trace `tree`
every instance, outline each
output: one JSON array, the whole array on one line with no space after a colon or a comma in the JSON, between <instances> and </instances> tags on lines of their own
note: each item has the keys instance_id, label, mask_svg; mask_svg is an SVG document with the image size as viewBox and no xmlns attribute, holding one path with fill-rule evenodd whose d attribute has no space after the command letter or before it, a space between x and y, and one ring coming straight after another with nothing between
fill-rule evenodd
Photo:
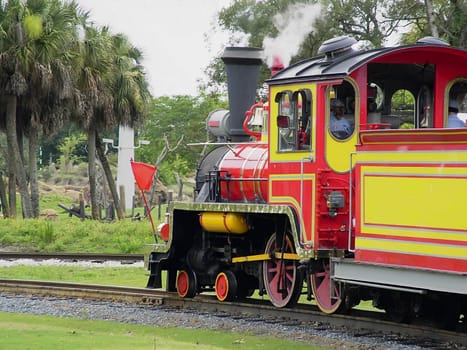
<instances>
[{"instance_id":1,"label":"tree","mask_svg":"<svg viewBox=\"0 0 467 350\"><path fill-rule=\"evenodd\" d=\"M108 88L113 97L113 104L111 114L105 114L106 120L104 124L106 129L119 125L134 127L143 121L146 116L147 106L149 98L148 84L142 67L140 64L142 57L142 52L130 44L127 38L123 34L119 34L112 37L111 55L112 63L110 74L107 82L109 86ZM99 141L99 134L96 130L97 153L103 167L116 209L118 218L123 219L125 215L120 205L117 190L102 145Z\"/></svg>"},{"instance_id":2,"label":"tree","mask_svg":"<svg viewBox=\"0 0 467 350\"><path fill-rule=\"evenodd\" d=\"M189 175L196 167L202 148L188 145L190 143L205 142L207 138L205 122L208 115L211 111L227 107L227 101L216 95L205 95L196 97L179 95L170 97L165 96L152 99L147 118L140 133L140 138L151 139L151 144L137 150L138 158L145 162L155 164L157 155L164 149L168 150L176 146L183 135L183 141L177 148L177 155L169 151L164 157L164 161L158 169L158 176L165 183L175 183L174 172L176 171L183 176Z\"/></svg>"},{"instance_id":3,"label":"tree","mask_svg":"<svg viewBox=\"0 0 467 350\"><path fill-rule=\"evenodd\" d=\"M20 192L23 216L28 217L38 216L39 210L38 202L37 165L37 152L41 131L50 131L46 126L58 126L58 116L64 113L63 105L59 101L66 93L70 84L67 59L76 34L74 28L77 8L75 3L62 4L59 0L31 0L25 1L11 0L0 5L0 31L1 35L0 46L0 85L3 97L6 102L5 127L8 141L9 169L9 199L12 216L16 217L16 182ZM25 136L28 136L29 146L28 155L24 151ZM31 195L29 195L28 180L31 187ZM29 167L25 166L29 159Z\"/></svg>"},{"instance_id":4,"label":"tree","mask_svg":"<svg viewBox=\"0 0 467 350\"><path fill-rule=\"evenodd\" d=\"M465 1L453 0L448 1L442 0L434 0L414 1L411 6L402 7L404 2L401 0L396 2L394 9L396 9L394 15L399 16L405 21L410 24L410 31L403 35L402 42L407 43L412 42L423 36L431 36L438 37L445 40L451 45L462 48L467 48L467 4ZM403 12L401 8L405 9Z\"/></svg>"},{"instance_id":5,"label":"tree","mask_svg":"<svg viewBox=\"0 0 467 350\"><path fill-rule=\"evenodd\" d=\"M26 4L29 14L24 21L26 36L31 40L30 44L31 54L33 61L27 78L28 86L27 92L20 101L22 113L25 118L24 124L29 146L28 156L29 160L29 177L31 196L32 214L35 218L39 216L39 189L37 175L37 157L41 135L50 135L60 128L69 117L69 105L71 100L73 83L72 78L72 61L76 53L76 44L78 40L76 26L79 21L79 12L75 3L63 3L58 0L43 1L39 0L29 0ZM42 25L41 32L28 29L27 23L29 18L36 18Z\"/></svg>"},{"instance_id":6,"label":"tree","mask_svg":"<svg viewBox=\"0 0 467 350\"><path fill-rule=\"evenodd\" d=\"M84 39L80 46L79 67L77 70L77 88L76 95L78 103L74 114L74 118L78 124L87 134L88 172L90 193L91 211L91 215L93 219L98 219L99 215L97 199L96 174L96 147L97 129L107 127L106 122L106 118L113 117L112 109L113 99L108 86L108 78L110 74L110 67L112 63L111 52L111 35L107 27L99 28L89 26L85 21L84 26Z\"/></svg>"},{"instance_id":7,"label":"tree","mask_svg":"<svg viewBox=\"0 0 467 350\"><path fill-rule=\"evenodd\" d=\"M221 29L231 33L230 40L225 46L239 44L266 48L266 39L278 39L286 30L287 26L302 19L311 20L302 14L318 10L309 6L321 5L321 14L312 20L313 27L306 23L300 28L309 28L298 49L294 52L290 63L316 55L319 48L324 41L333 37L343 35L350 35L370 48L383 46L402 29L411 28L408 35L403 36L403 42L413 42L426 35L440 36L454 46L467 48L467 5L465 1L455 0L420 0L416 1L398 0L268 0L262 1L246 0L236 0L218 13L218 22ZM225 82L222 63L216 59L207 67L208 81L202 88L208 90L222 91L222 86ZM270 75L268 70L264 65L260 75L260 84ZM297 28L293 34L302 35ZM291 46L290 39L285 46Z\"/></svg>"},{"instance_id":8,"label":"tree","mask_svg":"<svg viewBox=\"0 0 467 350\"><path fill-rule=\"evenodd\" d=\"M26 92L27 88L27 84L25 76L28 70L28 50L26 46L23 28L20 21L24 18L24 7L20 1L16 0L1 4L0 9L0 31L1 35L0 46L0 86L2 93L2 97L5 104L5 116L4 123L7 137L8 159L8 185L10 213L12 217L16 217L16 184L18 181L23 207L23 215L29 218L32 214L32 209L27 186L26 176L17 133L17 112L18 98Z\"/></svg>"}]
</instances>

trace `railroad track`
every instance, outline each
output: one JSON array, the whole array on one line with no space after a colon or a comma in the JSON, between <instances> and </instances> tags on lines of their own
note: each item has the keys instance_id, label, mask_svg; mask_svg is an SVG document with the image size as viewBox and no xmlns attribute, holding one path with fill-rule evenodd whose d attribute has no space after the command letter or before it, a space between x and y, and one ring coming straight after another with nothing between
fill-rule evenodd
<instances>
[{"instance_id":1,"label":"railroad track","mask_svg":"<svg viewBox=\"0 0 467 350\"><path fill-rule=\"evenodd\" d=\"M41 253L33 252L29 253L19 252L0 252L0 259L9 260L25 259L38 260L46 260L51 259L71 261L110 261L133 262L138 262L144 260L144 256L141 254L113 254L91 253Z\"/></svg>"},{"instance_id":2,"label":"railroad track","mask_svg":"<svg viewBox=\"0 0 467 350\"><path fill-rule=\"evenodd\" d=\"M377 315L373 312L357 310L350 315L326 315L319 312L312 305L300 305L300 308L286 309L279 309L270 305L268 301L252 299L245 303L218 302L214 296L206 295L199 295L192 299L181 299L176 294L152 289L55 282L0 279L0 292L4 293L48 297L75 298L97 300L109 300L113 302L120 302L181 310L188 310L231 317L255 319L267 322L302 325L306 327L319 327L342 328L354 334L379 334L383 337L389 337L397 335L404 339L409 339L409 342L426 341L433 342L437 348L443 348L443 344L449 344L449 348L467 349L467 333L450 332L419 325L408 325L389 322L381 319L382 314Z\"/></svg>"}]
</instances>

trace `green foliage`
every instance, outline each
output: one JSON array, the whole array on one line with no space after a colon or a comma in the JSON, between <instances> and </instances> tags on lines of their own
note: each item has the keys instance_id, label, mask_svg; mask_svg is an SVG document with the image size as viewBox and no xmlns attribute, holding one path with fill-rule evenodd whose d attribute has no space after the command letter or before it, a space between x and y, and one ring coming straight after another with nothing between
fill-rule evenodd
<instances>
[{"instance_id":1,"label":"green foliage","mask_svg":"<svg viewBox=\"0 0 467 350\"><path fill-rule=\"evenodd\" d=\"M195 170L202 150L201 146L188 146L188 143L206 142L207 138L205 123L208 114L215 109L226 108L227 102L215 95L195 97L187 96L161 97L153 99L150 108L149 115L138 135L139 138L151 141L150 145L137 149L135 155L136 159L152 164L156 164L160 155L167 146L172 149L176 147L178 142L183 139L176 149L170 151L159 165L158 176L168 183L174 183L174 171L181 176L187 176Z\"/></svg>"},{"instance_id":2,"label":"green foliage","mask_svg":"<svg viewBox=\"0 0 467 350\"><path fill-rule=\"evenodd\" d=\"M277 38L281 32L275 25L275 21L289 24L296 19L287 16L287 9L291 6L297 4L321 4L321 14L315 18L312 30L307 34L298 50L292 53L293 57L291 63L316 55L319 48L323 41L341 35L349 35L360 41L364 47L381 47L401 29L406 33L402 38L402 43L413 43L420 38L429 35L434 35L428 26L427 1L387 0L350 0L346 1L338 0L266 0L262 1L246 0L236 0L218 13L218 25L224 30L231 33L230 40L226 45L238 45L238 41L246 41L249 46L264 47L264 37ZM432 0L434 13L435 24L440 37L444 39L454 46L463 48L467 48L467 3L463 1ZM205 86L220 90L219 86L225 83L224 67L218 58L210 63L207 69L210 81ZM267 70L263 66L260 77L260 85L269 76ZM286 51L291 49L290 45L277 51Z\"/></svg>"},{"instance_id":3,"label":"green foliage","mask_svg":"<svg viewBox=\"0 0 467 350\"><path fill-rule=\"evenodd\" d=\"M55 233L53 224L49 221L46 221L40 225L38 234L41 241L44 245L52 243L55 239Z\"/></svg>"},{"instance_id":4,"label":"green foliage","mask_svg":"<svg viewBox=\"0 0 467 350\"><path fill-rule=\"evenodd\" d=\"M111 223L102 223L90 220L82 221L78 218L65 216L53 221L42 219L15 220L7 219L3 220L0 226L0 245L5 246L15 246L27 251L62 252L94 252L117 253L143 253L144 244L154 243L150 222L148 220L136 221L125 220Z\"/></svg>"},{"instance_id":5,"label":"green foliage","mask_svg":"<svg viewBox=\"0 0 467 350\"><path fill-rule=\"evenodd\" d=\"M171 157L171 160L163 162L159 168L159 178L163 183L168 185L176 183L176 179L174 174L177 173L184 176L188 175L194 172L195 168L192 163L191 165L188 159L184 158L180 155L176 153L175 157Z\"/></svg>"},{"instance_id":6,"label":"green foliage","mask_svg":"<svg viewBox=\"0 0 467 350\"><path fill-rule=\"evenodd\" d=\"M81 145L84 145L86 141L86 136L81 133L77 134L73 134L64 138L63 141L58 148L60 152L59 164L60 168L65 174L69 172L73 164L74 164L80 159L75 153L76 149Z\"/></svg>"}]
</instances>

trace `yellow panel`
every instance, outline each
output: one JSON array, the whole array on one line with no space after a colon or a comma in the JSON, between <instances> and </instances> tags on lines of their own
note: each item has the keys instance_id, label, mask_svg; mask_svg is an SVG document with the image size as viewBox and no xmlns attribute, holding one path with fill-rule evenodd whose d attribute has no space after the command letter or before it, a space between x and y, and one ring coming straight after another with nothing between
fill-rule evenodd
<instances>
[{"instance_id":1,"label":"yellow panel","mask_svg":"<svg viewBox=\"0 0 467 350\"><path fill-rule=\"evenodd\" d=\"M355 130L352 137L344 141L338 140L332 136L328 128L326 128L326 147L325 151L326 161L330 168L339 173L344 173L349 171L350 167L350 153L355 152L355 146L358 142L358 130Z\"/></svg>"},{"instance_id":2,"label":"yellow panel","mask_svg":"<svg viewBox=\"0 0 467 350\"><path fill-rule=\"evenodd\" d=\"M467 230L467 218L465 204L465 198L467 198L467 175L465 175L465 168L448 168L442 167L438 168L426 167L362 167L362 225L383 224L387 226L409 227L415 229L419 228L453 230Z\"/></svg>"},{"instance_id":3,"label":"yellow panel","mask_svg":"<svg viewBox=\"0 0 467 350\"><path fill-rule=\"evenodd\" d=\"M427 243L412 242L384 239L378 239L362 237L356 237L356 246L359 249L371 250L388 252L401 253L410 252L411 254L426 255L437 257L443 257L467 259L467 249L463 246L458 246Z\"/></svg>"}]
</instances>

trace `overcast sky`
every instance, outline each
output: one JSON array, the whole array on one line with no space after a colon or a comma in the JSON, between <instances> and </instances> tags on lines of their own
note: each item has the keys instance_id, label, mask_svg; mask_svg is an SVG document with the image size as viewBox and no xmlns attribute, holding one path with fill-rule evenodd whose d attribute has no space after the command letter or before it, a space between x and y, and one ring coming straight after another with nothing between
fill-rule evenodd
<instances>
[{"instance_id":1,"label":"overcast sky","mask_svg":"<svg viewBox=\"0 0 467 350\"><path fill-rule=\"evenodd\" d=\"M143 65L146 69L152 92L154 96L171 95L196 95L197 78L203 78L203 70L209 63L211 58L219 56L222 51L226 37L219 34L213 37L210 44L206 43L205 33L212 34L212 25L215 21L218 10L228 5L231 0L80 0L76 0L81 8L90 12L90 19L98 25L108 25L114 33L122 33L128 36L132 44L141 49L144 55Z\"/></svg>"}]
</instances>

